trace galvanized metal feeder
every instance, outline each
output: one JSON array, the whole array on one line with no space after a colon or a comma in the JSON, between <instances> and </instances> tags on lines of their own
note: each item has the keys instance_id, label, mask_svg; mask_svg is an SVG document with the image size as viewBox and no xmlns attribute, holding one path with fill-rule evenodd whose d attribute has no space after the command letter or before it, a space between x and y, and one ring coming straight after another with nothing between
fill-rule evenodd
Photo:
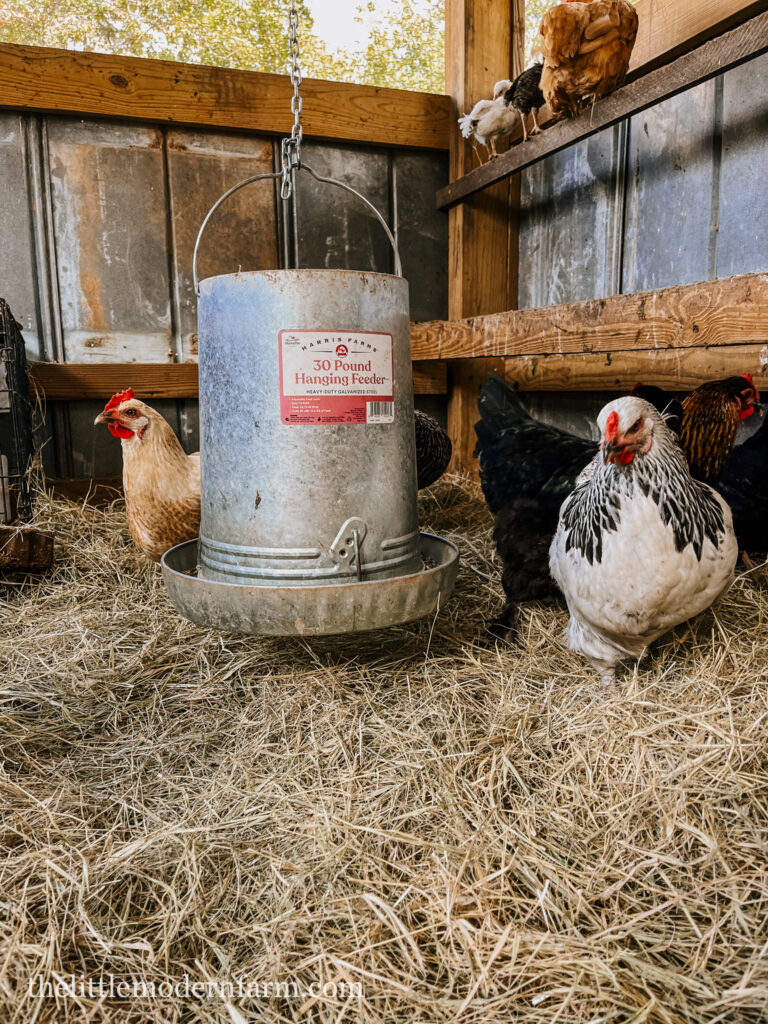
<instances>
[{"instance_id":1,"label":"galvanized metal feeder","mask_svg":"<svg viewBox=\"0 0 768 1024\"><path fill-rule=\"evenodd\" d=\"M429 615L452 591L458 567L458 550L449 541L419 532L407 282L403 279L395 239L376 208L346 184L321 176L300 162L300 99L295 106L294 134L283 142L282 171L250 177L221 196L203 221L194 250L194 283L198 294L202 491L200 540L176 546L162 558L163 575L172 602L182 615L200 624L251 634L284 635L335 634L380 628ZM297 170L356 194L378 218L393 245L395 275L327 270L274 270L223 275L197 282L197 254L203 232L219 205L241 187L262 179L282 177L281 197L290 198Z\"/></svg>"}]
</instances>

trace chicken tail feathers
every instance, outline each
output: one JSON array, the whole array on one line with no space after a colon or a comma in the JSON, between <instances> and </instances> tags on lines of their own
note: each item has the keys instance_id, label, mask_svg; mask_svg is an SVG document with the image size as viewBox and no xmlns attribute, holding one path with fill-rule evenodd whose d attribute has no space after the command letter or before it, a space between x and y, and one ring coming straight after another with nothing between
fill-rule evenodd
<instances>
[{"instance_id":1,"label":"chicken tail feathers","mask_svg":"<svg viewBox=\"0 0 768 1024\"><path fill-rule=\"evenodd\" d=\"M496 439L502 431L513 425L530 421L531 417L523 405L514 389L502 377L491 373L478 399L478 407L481 419L474 425L478 440L474 454L478 455Z\"/></svg>"},{"instance_id":2,"label":"chicken tail feathers","mask_svg":"<svg viewBox=\"0 0 768 1024\"><path fill-rule=\"evenodd\" d=\"M476 126L477 122L473 120L470 114L466 114L457 120L463 137L468 138L472 135L473 131Z\"/></svg>"}]
</instances>

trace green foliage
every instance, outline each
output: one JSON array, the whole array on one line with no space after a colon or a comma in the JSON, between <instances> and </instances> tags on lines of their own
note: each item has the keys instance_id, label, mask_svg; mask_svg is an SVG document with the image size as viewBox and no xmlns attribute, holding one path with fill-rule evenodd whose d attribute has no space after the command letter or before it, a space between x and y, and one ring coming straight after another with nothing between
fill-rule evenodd
<instances>
[{"instance_id":1,"label":"green foliage","mask_svg":"<svg viewBox=\"0 0 768 1024\"><path fill-rule=\"evenodd\" d=\"M0 37L3 41L147 57L277 73L288 71L287 0L0 0ZM299 0L301 63L305 76L437 92L444 92L444 0L403 0L391 5L383 20L371 31L367 44L359 50L332 49L313 32L313 18L305 0ZM553 0L527 0L526 63L532 48L538 48L538 25ZM358 0L357 17L377 9L377 0ZM508 73L507 69L493 70L488 79Z\"/></svg>"}]
</instances>

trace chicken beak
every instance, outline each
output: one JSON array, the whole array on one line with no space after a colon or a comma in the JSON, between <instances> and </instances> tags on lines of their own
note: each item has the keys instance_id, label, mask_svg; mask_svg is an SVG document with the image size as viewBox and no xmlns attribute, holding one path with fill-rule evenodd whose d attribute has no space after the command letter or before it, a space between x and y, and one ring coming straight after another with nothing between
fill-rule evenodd
<instances>
[{"instance_id":1,"label":"chicken beak","mask_svg":"<svg viewBox=\"0 0 768 1024\"><path fill-rule=\"evenodd\" d=\"M603 462L606 464L614 461L617 454L620 450L620 446L614 441L609 441L605 440L603 444L602 449Z\"/></svg>"},{"instance_id":2,"label":"chicken beak","mask_svg":"<svg viewBox=\"0 0 768 1024\"><path fill-rule=\"evenodd\" d=\"M107 423L111 422L112 418L111 413L103 412L96 417L94 421L94 425L100 424Z\"/></svg>"}]
</instances>

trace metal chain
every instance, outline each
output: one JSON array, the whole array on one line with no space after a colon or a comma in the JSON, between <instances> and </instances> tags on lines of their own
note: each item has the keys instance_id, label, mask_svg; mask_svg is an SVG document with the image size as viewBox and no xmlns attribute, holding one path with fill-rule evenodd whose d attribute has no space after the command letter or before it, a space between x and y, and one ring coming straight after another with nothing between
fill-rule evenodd
<instances>
[{"instance_id":1,"label":"metal chain","mask_svg":"<svg viewBox=\"0 0 768 1024\"><path fill-rule=\"evenodd\" d=\"M293 187L293 172L301 166L301 144L303 132L300 119L302 107L302 100L299 90L302 80L299 58L298 26L299 22L296 0L291 0L289 17L290 47L292 62L290 76L293 87L293 94L291 100L291 109L294 119L290 137L283 138L281 145L281 167L282 171L281 198L286 201L291 196Z\"/></svg>"}]
</instances>

